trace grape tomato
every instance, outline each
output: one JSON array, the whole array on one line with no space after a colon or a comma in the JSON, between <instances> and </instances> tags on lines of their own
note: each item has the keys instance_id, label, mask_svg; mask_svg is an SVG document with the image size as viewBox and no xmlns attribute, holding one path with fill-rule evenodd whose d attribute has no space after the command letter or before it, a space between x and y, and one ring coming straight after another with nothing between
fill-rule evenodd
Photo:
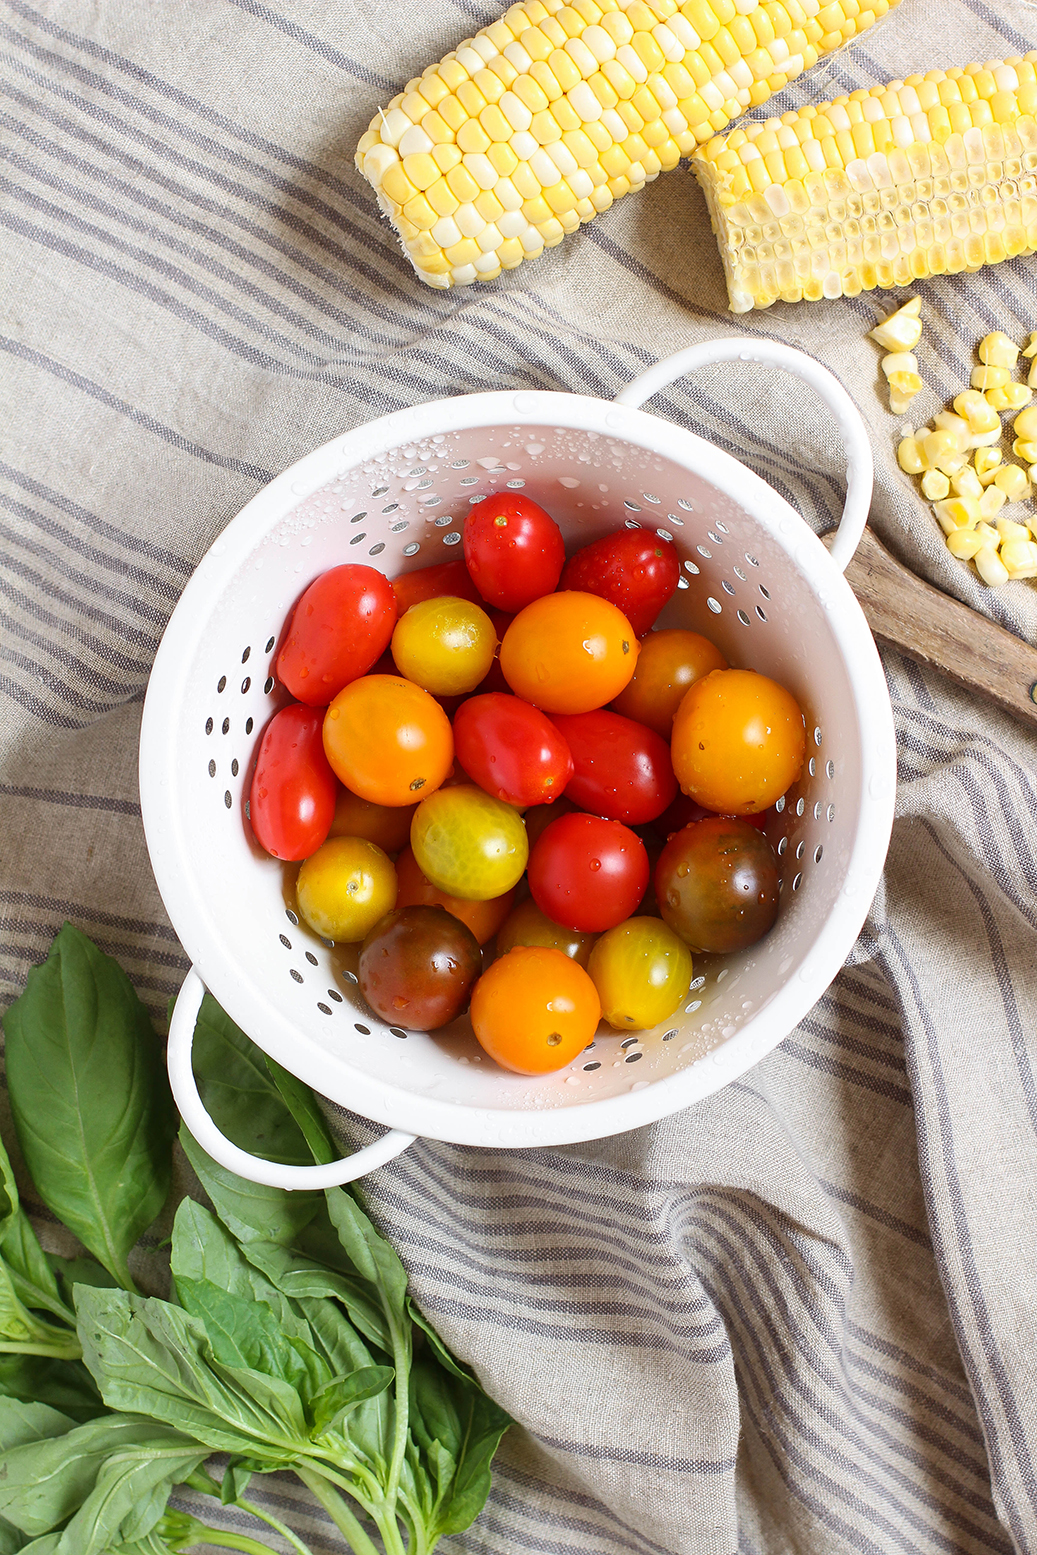
<instances>
[{"instance_id":1,"label":"grape tomato","mask_svg":"<svg viewBox=\"0 0 1037 1555\"><path fill-rule=\"evenodd\" d=\"M395 625L390 650L399 673L438 697L452 698L472 692L489 672L498 646L496 633L488 614L478 605L457 596L438 596L412 605Z\"/></svg>"},{"instance_id":2,"label":"grape tomato","mask_svg":"<svg viewBox=\"0 0 1037 1555\"><path fill-rule=\"evenodd\" d=\"M356 837L336 837L328 840L301 865L296 884L296 896L300 913L309 926L326 939L344 943L354 943L363 939L375 922L394 907L397 894L396 872L385 852L372 842Z\"/></svg>"},{"instance_id":3,"label":"grape tomato","mask_svg":"<svg viewBox=\"0 0 1037 1555\"><path fill-rule=\"evenodd\" d=\"M276 662L277 676L296 700L311 706L327 706L347 684L367 673L387 648L397 619L397 603L393 588L386 576L372 567L346 563L322 574L304 591L293 612Z\"/></svg>"},{"instance_id":4,"label":"grape tomato","mask_svg":"<svg viewBox=\"0 0 1037 1555\"><path fill-rule=\"evenodd\" d=\"M335 815L338 782L325 754L322 737L323 710L294 703L275 714L261 736L249 798L248 811L253 833L260 844L270 855L285 860L302 860L317 850L327 837Z\"/></svg>"},{"instance_id":5,"label":"grape tomato","mask_svg":"<svg viewBox=\"0 0 1037 1555\"><path fill-rule=\"evenodd\" d=\"M469 698L456 712L453 723L456 755L475 783L498 799L517 806L536 806L550 802L562 794L573 773L573 760L563 734L542 711L514 695L490 693Z\"/></svg>"},{"instance_id":6,"label":"grape tomato","mask_svg":"<svg viewBox=\"0 0 1037 1555\"><path fill-rule=\"evenodd\" d=\"M399 575L391 581L400 617L412 606L429 599L445 596L460 597L480 606L482 600L462 559L423 568Z\"/></svg>"},{"instance_id":7,"label":"grape tomato","mask_svg":"<svg viewBox=\"0 0 1037 1555\"><path fill-rule=\"evenodd\" d=\"M669 746L655 731L611 711L600 709L576 715L553 715L552 721L567 743L572 755L573 774L566 788L566 797L584 810L634 826L655 820L673 802L678 789L671 762Z\"/></svg>"},{"instance_id":8,"label":"grape tomato","mask_svg":"<svg viewBox=\"0 0 1037 1555\"><path fill-rule=\"evenodd\" d=\"M516 613L541 596L550 594L557 586L564 562L564 543L557 524L538 503L518 493L499 491L470 507L463 526L464 558L470 574L484 601L500 610Z\"/></svg>"},{"instance_id":9,"label":"grape tomato","mask_svg":"<svg viewBox=\"0 0 1037 1555\"><path fill-rule=\"evenodd\" d=\"M648 530L624 528L591 543L575 553L565 565L560 584L561 589L586 591L607 599L623 612L638 637L644 636L676 589L680 573L679 557L675 545Z\"/></svg>"},{"instance_id":10,"label":"grape tomato","mask_svg":"<svg viewBox=\"0 0 1037 1555\"><path fill-rule=\"evenodd\" d=\"M540 837L529 859L528 881L533 899L547 916L563 926L585 932L599 932L613 927L636 911L649 882L649 861L643 842L633 831L615 820L574 812L551 823Z\"/></svg>"}]
</instances>

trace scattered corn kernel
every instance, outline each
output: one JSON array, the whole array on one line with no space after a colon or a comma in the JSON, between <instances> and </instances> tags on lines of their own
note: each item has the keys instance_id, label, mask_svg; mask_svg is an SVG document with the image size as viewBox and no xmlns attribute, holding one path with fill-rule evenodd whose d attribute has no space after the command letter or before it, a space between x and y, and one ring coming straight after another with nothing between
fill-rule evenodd
<instances>
[{"instance_id":1,"label":"scattered corn kernel","mask_svg":"<svg viewBox=\"0 0 1037 1555\"><path fill-rule=\"evenodd\" d=\"M962 451L968 450L972 435L970 425L965 419L954 412L945 409L937 413L932 420L935 428L948 430L955 435L958 449Z\"/></svg>"},{"instance_id":2,"label":"scattered corn kernel","mask_svg":"<svg viewBox=\"0 0 1037 1555\"><path fill-rule=\"evenodd\" d=\"M950 461L961 452L957 436L954 432L948 429L939 428L925 436L922 445L922 451L927 467L944 469L944 473L950 474L954 471L945 468L946 463Z\"/></svg>"},{"instance_id":3,"label":"scattered corn kernel","mask_svg":"<svg viewBox=\"0 0 1037 1555\"><path fill-rule=\"evenodd\" d=\"M1027 384L1031 388L1037 388L1037 360L1034 360L1031 364L1026 380Z\"/></svg>"},{"instance_id":4,"label":"scattered corn kernel","mask_svg":"<svg viewBox=\"0 0 1037 1555\"><path fill-rule=\"evenodd\" d=\"M976 448L973 458L973 463L981 484L985 486L991 482L1002 462L1002 454L1000 449L988 446Z\"/></svg>"},{"instance_id":5,"label":"scattered corn kernel","mask_svg":"<svg viewBox=\"0 0 1037 1555\"><path fill-rule=\"evenodd\" d=\"M900 351L885 355L880 365L890 387L890 410L896 414L902 414L924 385L917 369L917 358L909 351Z\"/></svg>"},{"instance_id":6,"label":"scattered corn kernel","mask_svg":"<svg viewBox=\"0 0 1037 1555\"><path fill-rule=\"evenodd\" d=\"M1000 388L1009 382L1010 374L1004 367L991 365L983 365L972 369L970 383L973 388L982 391Z\"/></svg>"},{"instance_id":7,"label":"scattered corn kernel","mask_svg":"<svg viewBox=\"0 0 1037 1555\"><path fill-rule=\"evenodd\" d=\"M731 309L737 314L776 302L853 296L865 290L912 286L929 275L960 273L1037 249L1037 222L1032 214L1028 159L1035 153L1035 52L1024 57L893 81L770 119L742 123L733 134L709 139L692 153L691 167L702 184L722 256ZM984 366L1007 367L1014 364L1016 347L996 331L985 342ZM877 341L886 349L912 350L914 341L894 333ZM753 0L725 0L727 10L757 14ZM805 27L826 24L833 7L824 7ZM878 13L861 0L860 20Z\"/></svg>"},{"instance_id":8,"label":"scattered corn kernel","mask_svg":"<svg viewBox=\"0 0 1037 1555\"><path fill-rule=\"evenodd\" d=\"M1033 397L1033 388L1016 381L1011 381L1000 387L988 389L985 394L986 401L997 411L1018 410L1027 405Z\"/></svg>"},{"instance_id":9,"label":"scattered corn kernel","mask_svg":"<svg viewBox=\"0 0 1037 1555\"><path fill-rule=\"evenodd\" d=\"M1009 577L1019 579L1037 576L1037 544L1031 538L1009 540L1002 543L999 554L1002 563Z\"/></svg>"},{"instance_id":10,"label":"scattered corn kernel","mask_svg":"<svg viewBox=\"0 0 1037 1555\"><path fill-rule=\"evenodd\" d=\"M979 550L975 555L974 560L979 575L988 586L998 586L1008 581L1010 574L993 546L988 546Z\"/></svg>"},{"instance_id":11,"label":"scattered corn kernel","mask_svg":"<svg viewBox=\"0 0 1037 1555\"><path fill-rule=\"evenodd\" d=\"M1023 410L1014 420L1013 427L1017 438L1030 442L1037 441L1037 406L1032 406Z\"/></svg>"},{"instance_id":12,"label":"scattered corn kernel","mask_svg":"<svg viewBox=\"0 0 1037 1555\"><path fill-rule=\"evenodd\" d=\"M906 303L882 320L876 328L869 332L869 337L890 352L911 352L918 343L922 333L920 314L921 300L914 296Z\"/></svg>"},{"instance_id":13,"label":"scattered corn kernel","mask_svg":"<svg viewBox=\"0 0 1037 1555\"><path fill-rule=\"evenodd\" d=\"M976 499L968 497L955 497L937 502L934 506L934 511L945 533L949 534L954 528L972 528L981 518L981 504Z\"/></svg>"},{"instance_id":14,"label":"scattered corn kernel","mask_svg":"<svg viewBox=\"0 0 1037 1555\"><path fill-rule=\"evenodd\" d=\"M977 529L967 529L955 528L946 534L946 545L953 555L962 560L972 559L985 544L984 540Z\"/></svg>"},{"instance_id":15,"label":"scattered corn kernel","mask_svg":"<svg viewBox=\"0 0 1037 1555\"><path fill-rule=\"evenodd\" d=\"M1027 345L1023 348L1021 353L1024 358L1031 359L1037 355L1037 330L1030 333Z\"/></svg>"},{"instance_id":16,"label":"scattered corn kernel","mask_svg":"<svg viewBox=\"0 0 1037 1555\"><path fill-rule=\"evenodd\" d=\"M999 469L994 476L994 485L1003 491L1008 501L1019 501L1030 494L1031 486L1027 474L1019 465L1009 464Z\"/></svg>"},{"instance_id":17,"label":"scattered corn kernel","mask_svg":"<svg viewBox=\"0 0 1037 1555\"><path fill-rule=\"evenodd\" d=\"M1007 541L1030 540L1030 534L1028 526L1006 518L998 518L996 525L999 541Z\"/></svg>"},{"instance_id":18,"label":"scattered corn kernel","mask_svg":"<svg viewBox=\"0 0 1037 1555\"><path fill-rule=\"evenodd\" d=\"M972 497L978 500L983 495L983 487L975 470L972 466L967 464L952 477L949 484L955 495ZM924 479L922 485L925 491ZM929 472L936 474L941 472Z\"/></svg>"},{"instance_id":19,"label":"scattered corn kernel","mask_svg":"<svg viewBox=\"0 0 1037 1555\"><path fill-rule=\"evenodd\" d=\"M992 484L986 488L978 504L980 515L983 519L992 519L1008 501L1004 492Z\"/></svg>"},{"instance_id":20,"label":"scattered corn kernel","mask_svg":"<svg viewBox=\"0 0 1037 1555\"><path fill-rule=\"evenodd\" d=\"M967 421L972 437L972 446L977 447L998 441L1002 433L1002 426L999 414L988 403L981 392L976 390L968 390L956 396L953 402L955 412Z\"/></svg>"},{"instance_id":21,"label":"scattered corn kernel","mask_svg":"<svg viewBox=\"0 0 1037 1555\"><path fill-rule=\"evenodd\" d=\"M927 468L921 446L914 436L905 436L898 444L897 456L900 467L906 474L920 474Z\"/></svg>"},{"instance_id":22,"label":"scattered corn kernel","mask_svg":"<svg viewBox=\"0 0 1037 1555\"><path fill-rule=\"evenodd\" d=\"M992 367L1007 369L1013 369L1016 365L1020 350L1005 333L998 331L990 333L981 340L977 349L980 361Z\"/></svg>"},{"instance_id":23,"label":"scattered corn kernel","mask_svg":"<svg viewBox=\"0 0 1037 1555\"><path fill-rule=\"evenodd\" d=\"M1030 465L1037 463L1037 441L1030 441L1017 437L1012 443L1012 451L1015 456Z\"/></svg>"},{"instance_id":24,"label":"scattered corn kernel","mask_svg":"<svg viewBox=\"0 0 1037 1555\"><path fill-rule=\"evenodd\" d=\"M949 496L951 488L951 482L943 472L934 469L925 471L920 482L922 491L926 498L933 502L943 500Z\"/></svg>"}]
</instances>

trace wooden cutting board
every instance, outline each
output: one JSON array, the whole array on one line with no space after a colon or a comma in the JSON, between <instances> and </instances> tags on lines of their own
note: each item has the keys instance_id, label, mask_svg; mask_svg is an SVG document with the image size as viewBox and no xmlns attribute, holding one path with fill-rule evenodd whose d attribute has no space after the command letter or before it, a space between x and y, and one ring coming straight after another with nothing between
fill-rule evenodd
<instances>
[{"instance_id":1,"label":"wooden cutting board","mask_svg":"<svg viewBox=\"0 0 1037 1555\"><path fill-rule=\"evenodd\" d=\"M970 608L920 579L891 555L868 527L844 575L861 605L874 636L919 663L931 665L1033 727L1037 727L1037 650ZM830 545L834 530L822 538Z\"/></svg>"}]
</instances>

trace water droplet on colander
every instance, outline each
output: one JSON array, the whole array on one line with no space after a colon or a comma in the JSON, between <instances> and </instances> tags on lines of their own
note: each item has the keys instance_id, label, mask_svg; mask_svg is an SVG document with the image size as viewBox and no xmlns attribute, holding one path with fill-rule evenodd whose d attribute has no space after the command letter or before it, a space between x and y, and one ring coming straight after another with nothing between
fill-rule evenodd
<instances>
[{"instance_id":1,"label":"water droplet on colander","mask_svg":"<svg viewBox=\"0 0 1037 1555\"><path fill-rule=\"evenodd\" d=\"M530 443L525 446L525 452L532 457L536 457L544 452L544 445L539 443Z\"/></svg>"}]
</instances>

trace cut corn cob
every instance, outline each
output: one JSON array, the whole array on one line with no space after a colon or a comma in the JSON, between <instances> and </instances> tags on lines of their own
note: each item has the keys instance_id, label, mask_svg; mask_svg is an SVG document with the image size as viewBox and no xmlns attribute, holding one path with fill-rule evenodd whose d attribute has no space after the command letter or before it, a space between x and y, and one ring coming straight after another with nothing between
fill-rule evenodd
<instances>
[{"instance_id":1,"label":"cut corn cob","mask_svg":"<svg viewBox=\"0 0 1037 1555\"><path fill-rule=\"evenodd\" d=\"M536 255L688 155L750 106L760 105L806 69L881 18L898 0L635 0L523 0L414 80L374 118L355 156L421 280L440 288L491 278Z\"/></svg>"},{"instance_id":2,"label":"cut corn cob","mask_svg":"<svg viewBox=\"0 0 1037 1555\"><path fill-rule=\"evenodd\" d=\"M1037 248L1037 51L1022 58L929 72L746 126L712 140L694 152L691 165L705 191L724 266L731 309L738 313L784 301L855 295L866 289L907 285L924 276L968 270Z\"/></svg>"}]
</instances>

